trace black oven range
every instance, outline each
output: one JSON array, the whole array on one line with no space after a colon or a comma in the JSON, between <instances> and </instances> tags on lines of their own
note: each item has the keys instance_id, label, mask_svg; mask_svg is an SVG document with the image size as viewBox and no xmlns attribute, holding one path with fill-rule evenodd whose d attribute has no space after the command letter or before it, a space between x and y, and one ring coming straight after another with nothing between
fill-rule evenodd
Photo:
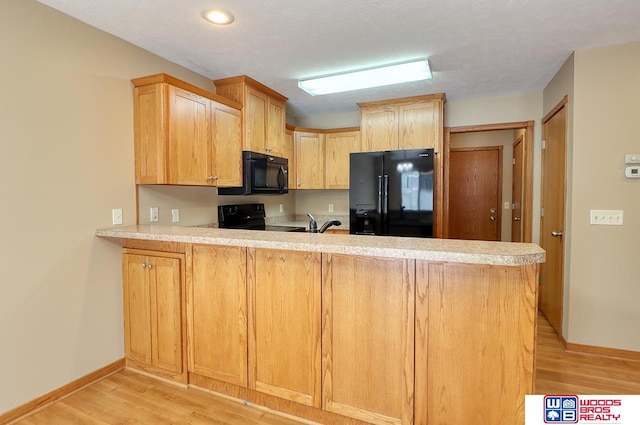
<instances>
[{"instance_id":1,"label":"black oven range","mask_svg":"<svg viewBox=\"0 0 640 425\"><path fill-rule=\"evenodd\" d=\"M239 229L271 231L296 232L305 232L305 227L272 225L266 225L265 220L265 208L263 203L255 203L251 204L218 205L218 228Z\"/></svg>"}]
</instances>

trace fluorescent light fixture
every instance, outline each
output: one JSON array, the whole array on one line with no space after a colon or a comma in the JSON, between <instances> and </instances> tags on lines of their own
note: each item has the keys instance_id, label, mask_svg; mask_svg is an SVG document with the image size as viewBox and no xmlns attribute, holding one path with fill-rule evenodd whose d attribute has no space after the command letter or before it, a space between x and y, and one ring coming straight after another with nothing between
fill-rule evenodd
<instances>
[{"instance_id":1,"label":"fluorescent light fixture","mask_svg":"<svg viewBox=\"0 0 640 425\"><path fill-rule=\"evenodd\" d=\"M432 76L427 59L410 62L390 65L369 69L328 76L302 80L298 80L298 86L305 91L312 95L321 95L382 86L428 79L432 78Z\"/></svg>"},{"instance_id":2,"label":"fluorescent light fixture","mask_svg":"<svg viewBox=\"0 0 640 425\"><path fill-rule=\"evenodd\" d=\"M226 25L232 23L234 20L234 16L230 13L223 10L211 10L203 13L203 18L211 23L218 25Z\"/></svg>"}]
</instances>

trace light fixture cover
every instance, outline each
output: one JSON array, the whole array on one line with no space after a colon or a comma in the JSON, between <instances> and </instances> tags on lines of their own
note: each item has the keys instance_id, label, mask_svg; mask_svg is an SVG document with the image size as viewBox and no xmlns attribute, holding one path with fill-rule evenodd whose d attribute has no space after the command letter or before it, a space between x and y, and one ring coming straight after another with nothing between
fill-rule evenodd
<instances>
[{"instance_id":1,"label":"light fixture cover","mask_svg":"<svg viewBox=\"0 0 640 425\"><path fill-rule=\"evenodd\" d=\"M226 25L232 23L234 20L234 16L230 13L223 10L211 10L203 13L203 18L209 22L218 25Z\"/></svg>"},{"instance_id":2,"label":"light fixture cover","mask_svg":"<svg viewBox=\"0 0 640 425\"><path fill-rule=\"evenodd\" d=\"M298 86L305 91L314 96L382 86L428 79L432 78L432 76L427 59L384 66L374 68L303 80L298 80Z\"/></svg>"}]
</instances>

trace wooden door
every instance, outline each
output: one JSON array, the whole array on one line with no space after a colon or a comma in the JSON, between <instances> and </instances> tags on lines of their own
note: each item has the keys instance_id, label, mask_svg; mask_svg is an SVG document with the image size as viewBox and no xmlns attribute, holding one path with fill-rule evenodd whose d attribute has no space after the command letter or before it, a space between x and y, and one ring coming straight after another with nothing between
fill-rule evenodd
<instances>
[{"instance_id":1,"label":"wooden door","mask_svg":"<svg viewBox=\"0 0 640 425\"><path fill-rule=\"evenodd\" d=\"M502 180L501 176L502 162L502 147L488 147L484 148L459 148L450 150L450 155L448 221L448 237L455 239L498 241L501 239L501 202Z\"/></svg>"},{"instance_id":2,"label":"wooden door","mask_svg":"<svg viewBox=\"0 0 640 425\"><path fill-rule=\"evenodd\" d=\"M226 246L202 245L193 245L191 253L191 277L187 284L188 299L187 304L189 343L189 372L201 375L243 387L247 387L247 305L246 282L246 248Z\"/></svg>"},{"instance_id":3,"label":"wooden door","mask_svg":"<svg viewBox=\"0 0 640 425\"><path fill-rule=\"evenodd\" d=\"M248 351L249 369L249 388L281 398L320 408L321 374L320 342L321 318L321 253L260 249L248 249L249 297L249 347Z\"/></svg>"},{"instance_id":4,"label":"wooden door","mask_svg":"<svg viewBox=\"0 0 640 425\"><path fill-rule=\"evenodd\" d=\"M350 153L360 151L360 131L348 131L350 132L329 133L325 134L325 189L349 189L349 175Z\"/></svg>"},{"instance_id":5,"label":"wooden door","mask_svg":"<svg viewBox=\"0 0 640 425\"><path fill-rule=\"evenodd\" d=\"M434 148L436 152L440 152L440 136L439 121L440 101L422 101L399 106L399 149L411 149Z\"/></svg>"},{"instance_id":6,"label":"wooden door","mask_svg":"<svg viewBox=\"0 0 640 425\"><path fill-rule=\"evenodd\" d=\"M134 88L134 126L135 166L136 184L164 184L168 182L166 170L167 162L167 146L165 113L167 93L167 88L165 84L160 83L147 86Z\"/></svg>"},{"instance_id":7,"label":"wooden door","mask_svg":"<svg viewBox=\"0 0 640 425\"><path fill-rule=\"evenodd\" d=\"M183 373L183 334L181 269L180 260L176 258L169 258L150 256L147 260L147 269L149 274L151 309L151 329L152 365L177 374Z\"/></svg>"},{"instance_id":8,"label":"wooden door","mask_svg":"<svg viewBox=\"0 0 640 425\"><path fill-rule=\"evenodd\" d=\"M295 144L295 155L296 175L297 183L295 188L300 189L324 189L324 184L325 173L324 169L325 159L324 151L323 134L307 132L294 132Z\"/></svg>"},{"instance_id":9,"label":"wooden door","mask_svg":"<svg viewBox=\"0 0 640 425\"><path fill-rule=\"evenodd\" d=\"M151 349L151 306L149 286L149 278L146 266L146 257L142 255L123 254L124 313L125 357L140 362L150 365L152 360Z\"/></svg>"},{"instance_id":10,"label":"wooden door","mask_svg":"<svg viewBox=\"0 0 640 425\"><path fill-rule=\"evenodd\" d=\"M415 265L414 260L362 257L349 255L323 254L322 316L324 320L322 338L323 409L375 424L413 424L414 359Z\"/></svg>"},{"instance_id":11,"label":"wooden door","mask_svg":"<svg viewBox=\"0 0 640 425\"><path fill-rule=\"evenodd\" d=\"M211 142L209 127L211 100L172 86L169 86L170 109L169 114L169 154L170 162L169 169L170 183L174 184L195 185L201 185L214 184L209 178L210 174Z\"/></svg>"},{"instance_id":12,"label":"wooden door","mask_svg":"<svg viewBox=\"0 0 640 425\"><path fill-rule=\"evenodd\" d=\"M393 150L398 149L399 139L399 111L397 106L377 106L363 108L361 112L362 151L374 151Z\"/></svg>"},{"instance_id":13,"label":"wooden door","mask_svg":"<svg viewBox=\"0 0 640 425\"><path fill-rule=\"evenodd\" d=\"M564 257L565 247L563 234L565 229L566 181L566 156L567 110L566 99L543 120L543 138L544 148L542 152L542 196L541 205L543 213L541 218L540 245L546 252L546 262L541 266L540 308L558 334L562 335L563 306L564 294Z\"/></svg>"},{"instance_id":14,"label":"wooden door","mask_svg":"<svg viewBox=\"0 0 640 425\"><path fill-rule=\"evenodd\" d=\"M244 102L244 116L245 136L243 149L266 154L267 126L268 96L247 86L246 89L246 102Z\"/></svg>"},{"instance_id":15,"label":"wooden door","mask_svg":"<svg viewBox=\"0 0 640 425\"><path fill-rule=\"evenodd\" d=\"M282 157L284 154L284 142L285 120L285 107L284 103L269 97L268 100L267 123L267 133L265 151L270 154Z\"/></svg>"},{"instance_id":16,"label":"wooden door","mask_svg":"<svg viewBox=\"0 0 640 425\"><path fill-rule=\"evenodd\" d=\"M242 131L241 114L239 110L227 106L216 102L212 102L211 115L211 120L212 142L213 152L211 158L211 164L212 176L217 186L229 186L233 187L242 185Z\"/></svg>"},{"instance_id":17,"label":"wooden door","mask_svg":"<svg viewBox=\"0 0 640 425\"><path fill-rule=\"evenodd\" d=\"M512 242L522 242L523 228L522 214L523 194L523 178L524 166L523 159L524 147L523 136L521 136L514 142L513 151L512 195L512 219L511 226Z\"/></svg>"}]
</instances>

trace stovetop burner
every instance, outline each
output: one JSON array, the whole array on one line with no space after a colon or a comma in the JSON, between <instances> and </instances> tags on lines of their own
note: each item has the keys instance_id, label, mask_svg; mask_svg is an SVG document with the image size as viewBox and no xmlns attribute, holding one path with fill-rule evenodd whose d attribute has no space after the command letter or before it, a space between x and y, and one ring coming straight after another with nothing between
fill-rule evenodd
<instances>
[{"instance_id":1,"label":"stovetop burner","mask_svg":"<svg viewBox=\"0 0 640 425\"><path fill-rule=\"evenodd\" d=\"M269 225L265 225L265 211L264 204L260 203L254 204L244 204L222 205L218 206L218 228L241 229L271 231L298 232L303 232L307 229L303 227L291 226Z\"/></svg>"}]
</instances>

